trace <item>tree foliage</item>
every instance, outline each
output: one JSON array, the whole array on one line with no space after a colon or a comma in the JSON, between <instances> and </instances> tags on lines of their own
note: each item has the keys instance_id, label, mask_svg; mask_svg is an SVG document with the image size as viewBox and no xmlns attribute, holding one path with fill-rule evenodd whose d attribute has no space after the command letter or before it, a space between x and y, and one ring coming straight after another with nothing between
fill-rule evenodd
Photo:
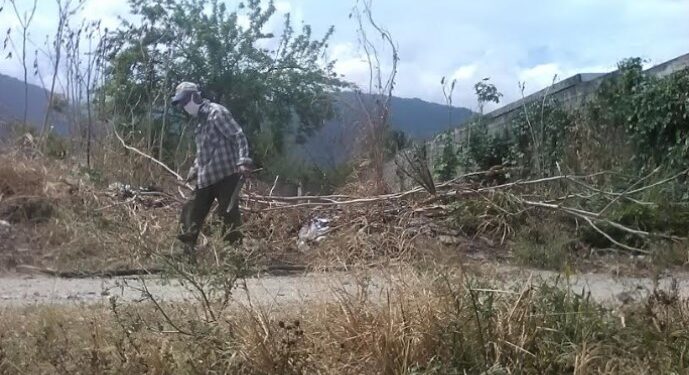
<instances>
[{"instance_id":1,"label":"tree foliage","mask_svg":"<svg viewBox=\"0 0 689 375\"><path fill-rule=\"evenodd\" d=\"M286 143L291 139L302 141L322 126L324 120L333 115L332 93L345 84L333 72L333 61L324 61L324 54L332 28L321 39L314 39L308 24L299 31L294 29L289 15L285 16L281 36L267 32L276 11L272 1L264 8L259 0L240 2L235 11L230 11L224 3L217 0L129 0L131 12L140 21L123 21L121 26L110 34L108 48L111 63L104 88L109 99L107 106L110 113L128 120L120 122L132 132L143 135L152 149L158 136L165 139L164 145L178 140L185 119L173 115L168 102L176 83L187 80L199 83L206 97L227 106L244 129L250 140L254 158L259 162L281 154Z\"/></svg>"},{"instance_id":2,"label":"tree foliage","mask_svg":"<svg viewBox=\"0 0 689 375\"><path fill-rule=\"evenodd\" d=\"M638 167L654 167L663 163L676 167L686 167L689 155L689 67L663 78L654 77L643 72L641 59L635 58L622 61L619 65L619 73L603 85L598 95L598 105L591 108L598 114L597 118L614 127L621 127L626 133L635 150L634 159ZM612 111L604 111L602 106L608 106Z\"/></svg>"},{"instance_id":3,"label":"tree foliage","mask_svg":"<svg viewBox=\"0 0 689 375\"><path fill-rule=\"evenodd\" d=\"M500 98L504 95L498 91L494 84L490 83L490 78L485 78L478 82L474 85L475 93L478 99L479 111L482 116L485 103L491 102L500 103Z\"/></svg>"},{"instance_id":4,"label":"tree foliage","mask_svg":"<svg viewBox=\"0 0 689 375\"><path fill-rule=\"evenodd\" d=\"M438 180L442 182L448 181L454 177L460 162L451 132L446 132L441 135L440 140L442 142L441 147L440 154L434 168L435 175Z\"/></svg>"},{"instance_id":5,"label":"tree foliage","mask_svg":"<svg viewBox=\"0 0 689 375\"><path fill-rule=\"evenodd\" d=\"M504 162L521 169L524 176L548 176L558 173L558 164L562 164L568 146L568 138L574 123L574 117L562 108L561 104L551 98L530 103L511 123L511 140L505 149Z\"/></svg>"}]
</instances>

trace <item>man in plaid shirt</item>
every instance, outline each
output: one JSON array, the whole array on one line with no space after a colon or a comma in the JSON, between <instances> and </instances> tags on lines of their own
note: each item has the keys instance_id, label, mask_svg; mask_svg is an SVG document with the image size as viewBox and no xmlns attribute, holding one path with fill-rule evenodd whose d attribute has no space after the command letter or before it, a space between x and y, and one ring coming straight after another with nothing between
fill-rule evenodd
<instances>
[{"instance_id":1,"label":"man in plaid shirt","mask_svg":"<svg viewBox=\"0 0 689 375\"><path fill-rule=\"evenodd\" d=\"M178 237L184 245L185 255L194 257L194 248L202 226L214 201L218 200L218 211L223 224L223 236L230 244L242 241L239 229L241 222L238 199L232 207L228 207L234 191L239 188L240 176L250 173L252 162L246 136L227 108L221 105L202 98L197 85L189 82L183 82L177 86L172 104L198 119L199 123L195 129L196 157L186 180L195 185L194 195L183 207L181 217L182 232Z\"/></svg>"}]
</instances>

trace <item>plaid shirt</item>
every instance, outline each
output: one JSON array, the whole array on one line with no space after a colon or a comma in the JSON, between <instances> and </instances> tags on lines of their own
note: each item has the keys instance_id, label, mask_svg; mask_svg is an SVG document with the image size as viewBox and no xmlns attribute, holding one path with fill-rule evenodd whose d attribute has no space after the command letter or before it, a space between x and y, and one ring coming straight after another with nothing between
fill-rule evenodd
<instances>
[{"instance_id":1,"label":"plaid shirt","mask_svg":"<svg viewBox=\"0 0 689 375\"><path fill-rule=\"evenodd\" d=\"M228 109L221 105L204 100L199 110L199 117L200 121L195 130L196 147L197 151L193 166L190 175L196 174L196 188L201 189L216 183L226 177L239 172L239 166L251 163L247 139L241 128L235 120Z\"/></svg>"}]
</instances>

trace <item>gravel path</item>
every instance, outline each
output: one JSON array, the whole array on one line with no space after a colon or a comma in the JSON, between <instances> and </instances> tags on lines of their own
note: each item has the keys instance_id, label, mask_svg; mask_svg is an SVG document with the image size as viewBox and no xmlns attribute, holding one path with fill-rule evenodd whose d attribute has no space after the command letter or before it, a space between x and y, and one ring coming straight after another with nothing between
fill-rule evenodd
<instances>
[{"instance_id":1,"label":"gravel path","mask_svg":"<svg viewBox=\"0 0 689 375\"><path fill-rule=\"evenodd\" d=\"M36 275L16 274L0 275L0 306L17 306L35 304L51 304L94 303L107 301L110 296L116 296L122 301L137 301L143 299L141 281L136 278L76 279L64 279ZM357 282L355 277L346 273L330 273L326 274L309 274L294 276L269 276L249 279L245 282L252 301L267 304L290 304L316 300L332 299L335 290L357 291ZM612 305L639 299L647 295L655 286L650 278L614 277L608 274L590 273L571 276L567 283L560 277L559 285L563 286L567 285L576 292L589 291L595 300ZM496 282L508 288L516 283L521 284L530 279L535 280L541 278L553 284L559 275L553 272L529 270L502 266L496 269ZM165 284L158 278L148 278L145 283L153 296L165 301L183 301L193 298L192 294L176 280ZM369 290L373 294L383 291L389 283L389 278L374 274L370 279ZM684 297L689 297L689 274L684 273L673 275L678 282L680 294ZM670 289L671 279L667 277L660 280L658 284L663 289ZM246 300L246 293L239 288L235 294L235 299Z\"/></svg>"},{"instance_id":2,"label":"gravel path","mask_svg":"<svg viewBox=\"0 0 689 375\"><path fill-rule=\"evenodd\" d=\"M144 299L141 280L135 277L67 279L38 275L6 274L0 276L0 306L12 306L36 304L92 303L107 301L111 296L117 296L120 301L136 302ZM312 274L300 276L270 276L246 279L246 287L252 301L267 304L286 304L326 298L333 295L335 290L356 291L356 281L353 276L342 273L333 273L329 274ZM165 282L157 277L144 278L145 284L152 295L163 301L182 301L194 299L193 294L178 281ZM246 292L241 288L236 288L234 294L236 299L247 301ZM380 289L384 282L379 280L373 282L370 286L372 290Z\"/></svg>"}]
</instances>

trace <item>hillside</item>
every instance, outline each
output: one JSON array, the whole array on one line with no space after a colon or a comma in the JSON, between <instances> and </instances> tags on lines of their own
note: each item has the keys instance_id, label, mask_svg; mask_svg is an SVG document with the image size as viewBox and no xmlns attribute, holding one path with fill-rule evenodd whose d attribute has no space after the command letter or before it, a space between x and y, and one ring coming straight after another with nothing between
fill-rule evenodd
<instances>
[{"instance_id":1,"label":"hillside","mask_svg":"<svg viewBox=\"0 0 689 375\"><path fill-rule=\"evenodd\" d=\"M4 123L21 122L23 118L24 108L24 83L20 80L6 75L0 74L0 124ZM29 90L28 94L29 100L27 119L28 122L37 128L41 126L44 120L45 111L48 106L48 92L39 86L33 85L29 85ZM56 133L62 135L67 135L69 132L66 119L58 115L53 119L52 124ZM7 131L6 127L0 126L0 136L5 136Z\"/></svg>"},{"instance_id":2,"label":"hillside","mask_svg":"<svg viewBox=\"0 0 689 375\"><path fill-rule=\"evenodd\" d=\"M303 151L306 158L320 165L333 166L346 160L352 151L357 131L361 127L363 113L360 109L360 104L354 95L349 92L339 93L336 99L336 116L331 120L327 121L322 129L310 139L306 143ZM414 140L428 139L449 128L449 115L447 106L424 101L416 98L411 99L407 98L393 97L391 103L391 125L394 130L402 131L410 138ZM474 113L470 109L458 107L452 107L452 128L458 127ZM372 100L371 96L365 99Z\"/></svg>"},{"instance_id":3,"label":"hillside","mask_svg":"<svg viewBox=\"0 0 689 375\"><path fill-rule=\"evenodd\" d=\"M352 93L345 92L338 95L336 99L336 117L326 122L321 130L306 142L304 146L297 149L296 153L322 166L336 165L344 161L350 156L355 139L355 130L361 113L358 109L359 105ZM403 132L412 139L426 139L448 128L448 110L446 106L417 99L393 97L391 105L392 109L392 128ZM22 81L5 75L0 74L0 123L7 122L22 121L24 107L24 85ZM29 85L29 108L28 121L38 128L42 123L48 103L48 93L39 86ZM452 114L454 128L471 116L472 112L465 108L454 108ZM55 133L62 135L69 135L68 122L58 116L54 122ZM2 130L0 126L0 136L4 136Z\"/></svg>"}]
</instances>

